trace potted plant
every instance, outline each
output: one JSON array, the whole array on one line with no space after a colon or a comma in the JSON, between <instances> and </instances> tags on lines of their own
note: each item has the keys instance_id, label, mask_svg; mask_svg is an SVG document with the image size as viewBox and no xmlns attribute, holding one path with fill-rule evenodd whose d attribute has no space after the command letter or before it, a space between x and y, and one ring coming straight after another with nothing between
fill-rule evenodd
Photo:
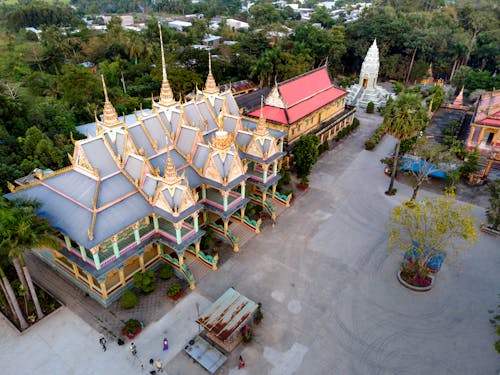
<instances>
[{"instance_id":1,"label":"potted plant","mask_svg":"<svg viewBox=\"0 0 500 375\"><path fill-rule=\"evenodd\" d=\"M258 306L253 318L255 324L259 324L263 318L263 314L261 310L261 307L262 305L259 301Z\"/></svg>"},{"instance_id":2,"label":"potted plant","mask_svg":"<svg viewBox=\"0 0 500 375\"><path fill-rule=\"evenodd\" d=\"M123 294L121 298L121 305L123 309L132 309L137 304L138 298L136 294L136 293L131 290L126 290Z\"/></svg>"},{"instance_id":3,"label":"potted plant","mask_svg":"<svg viewBox=\"0 0 500 375\"><path fill-rule=\"evenodd\" d=\"M125 322L124 328L123 326L122 330L122 334L127 337L127 338L132 339L141 332L142 328L141 324L138 320L134 319L130 319Z\"/></svg>"},{"instance_id":4,"label":"potted plant","mask_svg":"<svg viewBox=\"0 0 500 375\"><path fill-rule=\"evenodd\" d=\"M181 285L178 283L173 283L167 290L167 294L169 298L175 301L182 297L184 293L184 292Z\"/></svg>"},{"instance_id":5,"label":"potted plant","mask_svg":"<svg viewBox=\"0 0 500 375\"><path fill-rule=\"evenodd\" d=\"M300 183L296 186L301 190L306 190L308 187L309 181L307 177L305 176L301 178Z\"/></svg>"},{"instance_id":6,"label":"potted plant","mask_svg":"<svg viewBox=\"0 0 500 375\"><path fill-rule=\"evenodd\" d=\"M253 332L251 328L246 325L242 327L241 331L242 335L242 339L244 343L250 343L252 340L253 336Z\"/></svg>"},{"instance_id":7,"label":"potted plant","mask_svg":"<svg viewBox=\"0 0 500 375\"><path fill-rule=\"evenodd\" d=\"M163 280L167 280L174 276L174 271L172 267L172 266L165 264L159 269L158 274L159 278Z\"/></svg>"}]
</instances>

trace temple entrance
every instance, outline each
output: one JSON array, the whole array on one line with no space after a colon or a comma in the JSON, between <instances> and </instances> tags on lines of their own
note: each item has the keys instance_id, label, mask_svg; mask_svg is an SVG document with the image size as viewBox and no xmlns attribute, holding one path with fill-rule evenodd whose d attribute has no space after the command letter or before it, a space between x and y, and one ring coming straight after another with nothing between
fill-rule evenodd
<instances>
[{"instance_id":1,"label":"temple entrance","mask_svg":"<svg viewBox=\"0 0 500 375\"><path fill-rule=\"evenodd\" d=\"M491 132L487 134L489 135L488 136L486 140L486 145L490 146L492 142L494 137L495 133Z\"/></svg>"},{"instance_id":2,"label":"temple entrance","mask_svg":"<svg viewBox=\"0 0 500 375\"><path fill-rule=\"evenodd\" d=\"M362 87L365 88L367 87L368 79L364 78L362 83Z\"/></svg>"}]
</instances>

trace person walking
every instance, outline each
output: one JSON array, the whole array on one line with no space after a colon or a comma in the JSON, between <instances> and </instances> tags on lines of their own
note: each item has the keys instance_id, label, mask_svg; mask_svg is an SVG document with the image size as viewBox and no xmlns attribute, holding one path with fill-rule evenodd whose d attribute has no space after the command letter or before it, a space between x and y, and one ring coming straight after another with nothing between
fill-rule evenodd
<instances>
[{"instance_id":1,"label":"person walking","mask_svg":"<svg viewBox=\"0 0 500 375\"><path fill-rule=\"evenodd\" d=\"M107 346L107 341L105 337L103 335L99 340L99 342L101 345L104 352L107 350L106 344Z\"/></svg>"},{"instance_id":2,"label":"person walking","mask_svg":"<svg viewBox=\"0 0 500 375\"><path fill-rule=\"evenodd\" d=\"M239 362L238 369L240 369L244 367L245 365L245 363L241 355L239 357Z\"/></svg>"},{"instance_id":3,"label":"person walking","mask_svg":"<svg viewBox=\"0 0 500 375\"><path fill-rule=\"evenodd\" d=\"M130 345L130 350L133 356L134 354L134 357L137 353L137 349L134 343L132 342Z\"/></svg>"},{"instance_id":4,"label":"person walking","mask_svg":"<svg viewBox=\"0 0 500 375\"><path fill-rule=\"evenodd\" d=\"M163 341L163 351L169 350L168 349L168 339L165 337Z\"/></svg>"},{"instance_id":5,"label":"person walking","mask_svg":"<svg viewBox=\"0 0 500 375\"><path fill-rule=\"evenodd\" d=\"M163 365L160 359L157 359L155 363L156 367L158 372L163 372Z\"/></svg>"}]
</instances>

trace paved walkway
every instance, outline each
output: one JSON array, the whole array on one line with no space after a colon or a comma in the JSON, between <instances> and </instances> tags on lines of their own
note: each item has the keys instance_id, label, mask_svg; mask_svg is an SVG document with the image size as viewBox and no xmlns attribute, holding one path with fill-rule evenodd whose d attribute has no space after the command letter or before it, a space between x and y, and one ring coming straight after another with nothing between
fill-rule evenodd
<instances>
[{"instance_id":1,"label":"paved walkway","mask_svg":"<svg viewBox=\"0 0 500 375\"><path fill-rule=\"evenodd\" d=\"M156 323L150 323L137 339L140 360L146 363L151 356L168 362L166 368L170 375L207 374L200 366L194 363L180 349L198 330L194 321L198 303L201 310L231 286L255 301L263 303L264 319L255 331L255 338L251 344L238 347L217 374L261 375L324 374L497 374L500 369L500 358L493 349L494 334L487 312L498 304L500 254L498 250L499 240L480 234L480 242L451 265L444 266L432 291L421 294L404 289L394 278L400 259L387 255L387 218L391 209L412 192L410 188L397 182L398 196L385 197L388 180L379 161L393 149L394 140L387 136L373 152L363 151L363 144L380 121L379 117L360 113L362 126L352 136L321 157L310 179L310 188L280 216L275 226L268 225L256 236L222 264L218 271L207 273L195 291L190 293ZM112 343L107 353L101 352L97 341L100 333L65 308L21 336L16 335L1 321L0 328L5 333L0 339L0 361L8 364L4 371L9 374L141 374L139 360L133 361L127 348ZM161 340L166 333L172 346L166 354L161 352ZM237 370L237 359L241 353L246 362L245 369ZM473 214L484 221L484 210L476 206Z\"/></svg>"}]
</instances>

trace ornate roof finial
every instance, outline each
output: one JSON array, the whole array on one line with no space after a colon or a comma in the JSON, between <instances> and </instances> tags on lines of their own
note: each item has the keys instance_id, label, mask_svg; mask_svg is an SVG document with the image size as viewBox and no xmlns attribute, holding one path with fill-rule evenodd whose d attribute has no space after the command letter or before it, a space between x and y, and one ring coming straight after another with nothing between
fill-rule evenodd
<instances>
[{"instance_id":1,"label":"ornate roof finial","mask_svg":"<svg viewBox=\"0 0 500 375\"><path fill-rule=\"evenodd\" d=\"M463 99L464 87L463 85L458 95L455 99L453 103L453 105L456 105L463 106Z\"/></svg>"},{"instance_id":2,"label":"ornate roof finial","mask_svg":"<svg viewBox=\"0 0 500 375\"><path fill-rule=\"evenodd\" d=\"M218 92L218 88L212 73L211 62L211 55L209 51L209 70L205 86L204 92L208 94L213 94Z\"/></svg>"},{"instance_id":3,"label":"ornate roof finial","mask_svg":"<svg viewBox=\"0 0 500 375\"><path fill-rule=\"evenodd\" d=\"M162 63L162 84L160 94L160 98L158 103L163 106L168 106L172 105L176 103L174 98L173 93L168 81L166 71L166 67L164 51L162 35L162 31L160 21L158 21L159 32L160 36L161 53Z\"/></svg>"},{"instance_id":4,"label":"ornate roof finial","mask_svg":"<svg viewBox=\"0 0 500 375\"><path fill-rule=\"evenodd\" d=\"M164 170L164 178L165 182L169 185L174 185L180 182L181 182L182 179L177 173L175 165L171 157L169 146L169 141L167 138L167 158Z\"/></svg>"},{"instance_id":5,"label":"ornate roof finial","mask_svg":"<svg viewBox=\"0 0 500 375\"><path fill-rule=\"evenodd\" d=\"M267 123L265 118L263 109L264 105L264 99L262 95L261 98L261 104L259 120L258 120L255 131L254 132L255 135L263 136L268 135L269 131L268 130Z\"/></svg>"},{"instance_id":6,"label":"ornate roof finial","mask_svg":"<svg viewBox=\"0 0 500 375\"><path fill-rule=\"evenodd\" d=\"M106 86L104 78L104 77L101 73L101 79L102 81L105 98L105 102L103 110L103 119L102 124L108 126L115 126L119 124L120 124L120 120L119 120L115 109L112 104L109 100Z\"/></svg>"}]
</instances>

